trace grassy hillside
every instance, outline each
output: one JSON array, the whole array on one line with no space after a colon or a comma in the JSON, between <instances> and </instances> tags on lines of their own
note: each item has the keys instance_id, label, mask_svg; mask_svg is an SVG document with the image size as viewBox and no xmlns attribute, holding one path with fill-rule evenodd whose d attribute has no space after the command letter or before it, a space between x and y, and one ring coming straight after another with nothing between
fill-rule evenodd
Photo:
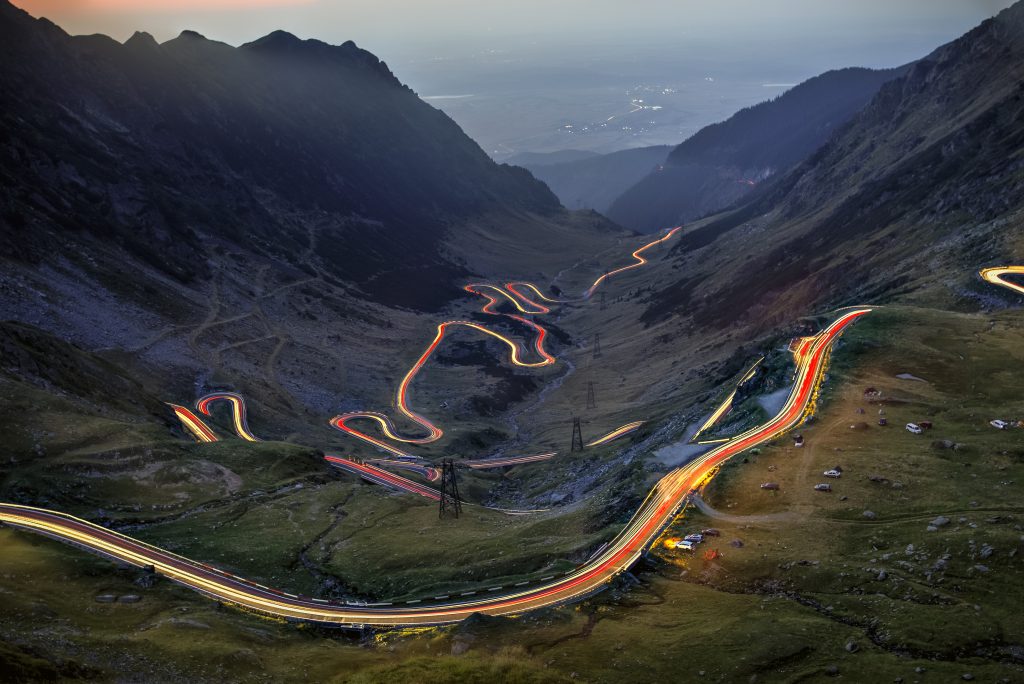
<instances>
[{"instance_id":1,"label":"grassy hillside","mask_svg":"<svg viewBox=\"0 0 1024 684\"><path fill-rule=\"evenodd\" d=\"M724 469L703 492L711 514L688 508L665 537L712 526L720 530L695 556L657 546L650 562L634 571L639 585L623 584L581 604L512 620L472 620L458 628L390 633L363 639L280 624L225 609L162 581L149 589L137 583L139 575L47 540L11 530L0 531L8 606L0 623L6 645L3 658L8 670L27 676L110 677L116 668L147 669L160 679L319 680L382 682L399 678L430 682L509 680L521 682L655 680L702 677L715 681L816 681L832 674L876 681L953 680L970 673L977 681L1012 681L1024 675L1018 652L1024 638L1015 612L1022 576L1019 524L1023 515L1013 483L1024 479L1024 430L996 431L986 424L991 415L1024 415L1024 404L1012 387L1020 364L1024 319L1018 310L987 317L901 307L877 311L848 332L836 350L816 419L802 430L807 446L795 450L788 438ZM381 556L351 556L365 570L388 568L389 534L400 527L384 496L370 509L345 509L382 545ZM511 553L524 539L510 529L459 563ZM845 470L830 495L812 491L820 471L838 464ZM936 425L928 434L911 436L900 424L927 416ZM306 512L284 504L278 513L305 529ZM261 533L261 555L271 556L278 541ZM777 495L757 488L767 477L783 483ZM890 426L874 426L880 400ZM97 597L140 595L132 604ZM940 515L950 520L931 532L927 526ZM236 530L239 540L255 538L243 525ZM420 553L425 561L438 547L427 543ZM311 531L331 521L309 518ZM850 430L850 422L870 422L869 428ZM866 386L882 393L866 401ZM550 548L550 541L532 540L529 545ZM717 549L719 558L704 560L708 549Z\"/></svg>"}]
</instances>

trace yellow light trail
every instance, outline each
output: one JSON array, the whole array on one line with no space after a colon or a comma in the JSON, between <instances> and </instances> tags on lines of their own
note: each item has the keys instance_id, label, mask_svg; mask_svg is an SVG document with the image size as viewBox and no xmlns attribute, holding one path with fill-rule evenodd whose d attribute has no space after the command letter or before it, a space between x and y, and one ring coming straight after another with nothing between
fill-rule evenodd
<instances>
[{"instance_id":1,"label":"yellow light trail","mask_svg":"<svg viewBox=\"0 0 1024 684\"><path fill-rule=\"evenodd\" d=\"M216 401L227 401L231 405L234 428L238 436L247 441L255 442L260 441L250 430L247 423L247 413L244 399L238 394L227 392L220 392L207 395L199 399L196 403L197 410L207 416L211 416L209 405Z\"/></svg>"},{"instance_id":2,"label":"yellow light trail","mask_svg":"<svg viewBox=\"0 0 1024 684\"><path fill-rule=\"evenodd\" d=\"M721 442L726 440L714 440L698 441L698 437L714 425L718 423L721 418L731 410L732 404L739 387L751 379L759 366L764 361L764 355L755 362L741 378L734 389L721 404L700 427L690 440L691 443L705 444Z\"/></svg>"},{"instance_id":3,"label":"yellow light trail","mask_svg":"<svg viewBox=\"0 0 1024 684\"><path fill-rule=\"evenodd\" d=\"M1013 275L1024 275L1024 266L1004 266L1000 267L993 267L982 269L979 273L982 278L989 283L1005 287L1018 293L1024 295L1024 285L1019 284L1006 280L1004 276Z\"/></svg>"},{"instance_id":4,"label":"yellow light trail","mask_svg":"<svg viewBox=\"0 0 1024 684\"><path fill-rule=\"evenodd\" d=\"M584 297L589 298L601 283L605 280L620 273L637 268L647 263L647 259L642 256L643 252L672 238L682 227L678 226L671 229L661 238L646 244L632 253L637 262L614 270L606 273L597 278L591 286L585 293Z\"/></svg>"},{"instance_id":5,"label":"yellow light trail","mask_svg":"<svg viewBox=\"0 0 1024 684\"><path fill-rule=\"evenodd\" d=\"M635 421L619 427L607 434L586 444L587 447L599 446L613 440L632 432L639 428L646 421Z\"/></svg>"},{"instance_id":6,"label":"yellow light trail","mask_svg":"<svg viewBox=\"0 0 1024 684\"><path fill-rule=\"evenodd\" d=\"M205 443L220 441L219 439L208 426L189 409L179 405L168 403L182 424L193 434L197 441Z\"/></svg>"}]
</instances>

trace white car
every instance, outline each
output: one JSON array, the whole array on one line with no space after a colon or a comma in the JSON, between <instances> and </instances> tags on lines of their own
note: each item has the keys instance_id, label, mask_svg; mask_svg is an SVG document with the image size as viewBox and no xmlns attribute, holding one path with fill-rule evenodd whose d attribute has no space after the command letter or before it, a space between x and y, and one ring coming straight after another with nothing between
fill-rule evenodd
<instances>
[{"instance_id":1,"label":"white car","mask_svg":"<svg viewBox=\"0 0 1024 684\"><path fill-rule=\"evenodd\" d=\"M1009 424L1005 421L998 419L993 420L989 424L998 429L1007 429Z\"/></svg>"},{"instance_id":2,"label":"white car","mask_svg":"<svg viewBox=\"0 0 1024 684\"><path fill-rule=\"evenodd\" d=\"M830 470L824 471L823 475L827 477L836 478L840 478L842 474L839 470L831 469Z\"/></svg>"},{"instance_id":3,"label":"white car","mask_svg":"<svg viewBox=\"0 0 1024 684\"><path fill-rule=\"evenodd\" d=\"M693 541L685 540L680 540L675 543L675 548L690 551L694 550L696 545Z\"/></svg>"},{"instance_id":4,"label":"white car","mask_svg":"<svg viewBox=\"0 0 1024 684\"><path fill-rule=\"evenodd\" d=\"M913 434L920 434L923 432L922 428L918 425L914 423L907 423L905 429Z\"/></svg>"}]
</instances>

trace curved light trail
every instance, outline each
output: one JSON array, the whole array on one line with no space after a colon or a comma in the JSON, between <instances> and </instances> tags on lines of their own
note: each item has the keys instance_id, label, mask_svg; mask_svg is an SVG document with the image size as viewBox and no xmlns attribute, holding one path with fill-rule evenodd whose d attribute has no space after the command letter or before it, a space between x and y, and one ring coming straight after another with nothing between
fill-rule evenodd
<instances>
[{"instance_id":1,"label":"curved light trail","mask_svg":"<svg viewBox=\"0 0 1024 684\"><path fill-rule=\"evenodd\" d=\"M53 511L10 504L0 504L0 522L39 532L137 566L151 566L156 572L215 599L269 615L295 620L351 626L398 626L446 624L460 621L473 614L514 615L579 599L602 589L609 581L628 568L651 546L674 516L690 492L707 481L722 463L734 456L774 438L801 423L816 396L830 346L850 323L869 312L870 308L847 311L816 336L798 366L795 381L787 400L776 416L665 475L649 493L631 520L605 548L579 567L563 575L545 577L537 581L465 592L456 597L448 595L402 603L344 604L284 593L193 561L72 516ZM344 468L363 465L339 458Z\"/></svg>"},{"instance_id":2,"label":"curved light trail","mask_svg":"<svg viewBox=\"0 0 1024 684\"><path fill-rule=\"evenodd\" d=\"M440 323L434 338L400 382L395 395L395 406L401 414L425 430L427 434L417 437L407 437L400 434L391 419L385 414L374 411L355 411L336 416L329 421L331 426L388 452L400 459L417 459L412 454L350 425L354 420L375 422L385 438L394 442L420 445L435 442L443 436L443 430L410 407L408 401L409 388L419 372L432 356L451 328L459 326L467 327L500 340L510 348L510 362L517 367L538 368L554 364L556 360L546 350L544 344L548 331L524 316L550 313L549 307L534 300L540 299L547 303L561 302L549 297L533 284L526 282L508 282L503 288L487 283L471 283L464 286L465 291L482 297L488 301L480 310L484 313L503 316L531 328L535 334L533 348L540 361L524 362L520 346L508 337L485 326L468 321L457 320ZM673 237L682 227L678 226L667 231L665 235L644 245L632 253L637 262L614 270L599 276L583 296L586 300L608 277L649 263L642 255L644 251ZM504 302L510 303L520 314L507 314L497 311L496 307ZM523 294L526 289L532 291L531 295Z\"/></svg>"},{"instance_id":3,"label":"curved light trail","mask_svg":"<svg viewBox=\"0 0 1024 684\"><path fill-rule=\"evenodd\" d=\"M683 226L676 226L668 231L663 237L646 244L632 253L632 256L636 259L636 263L625 266L606 273L597 278L588 290L585 291L584 297L588 299L604 280L620 273L637 268L647 263L647 259L642 256L643 252L651 248L668 240L681 230Z\"/></svg>"},{"instance_id":4,"label":"curved light trail","mask_svg":"<svg viewBox=\"0 0 1024 684\"><path fill-rule=\"evenodd\" d=\"M197 410L207 416L211 416L209 405L217 401L228 401L231 405L234 428L238 436L248 441L255 442L260 441L250 430L247 423L247 415L245 401L240 395L229 392L221 392L207 395L199 399L196 403Z\"/></svg>"},{"instance_id":5,"label":"curved light trail","mask_svg":"<svg viewBox=\"0 0 1024 684\"><path fill-rule=\"evenodd\" d=\"M1024 285L1005 280L1005 276L1012 275L1024 276L1024 266L1004 266L1002 267L993 267L982 269L979 273L982 278L989 283L1005 287L1018 293L1024 296Z\"/></svg>"},{"instance_id":6,"label":"curved light trail","mask_svg":"<svg viewBox=\"0 0 1024 684\"><path fill-rule=\"evenodd\" d=\"M333 455L325 455L325 460L332 465L340 469L357 475L373 483L416 494L436 501L440 499L440 493L435 489L425 486L367 463L363 463L344 457Z\"/></svg>"}]
</instances>

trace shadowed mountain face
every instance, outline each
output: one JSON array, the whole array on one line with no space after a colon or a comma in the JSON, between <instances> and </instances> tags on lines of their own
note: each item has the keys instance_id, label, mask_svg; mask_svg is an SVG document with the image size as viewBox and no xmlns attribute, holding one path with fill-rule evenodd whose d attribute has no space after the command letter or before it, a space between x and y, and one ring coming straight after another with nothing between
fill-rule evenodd
<instances>
[{"instance_id":1,"label":"shadowed mountain face","mask_svg":"<svg viewBox=\"0 0 1024 684\"><path fill-rule=\"evenodd\" d=\"M25 264L42 263L56 252L93 271L89 258L138 261L184 284L210 275L211 249L238 249L283 261L306 271L314 261L339 280L361 286L384 269L439 295L401 304L430 308L445 302L449 281L463 269L440 255L440 244L452 224L487 212L551 215L560 209L556 198L523 170L493 163L446 115L424 103L396 79L382 61L349 42L338 47L277 32L237 49L190 32L159 45L147 34L137 34L123 45L103 36L69 36L47 20L36 20L4 1L0 6L0 175L4 188L0 240L4 252ZM362 287L368 296L388 300L390 290Z\"/></svg>"},{"instance_id":2,"label":"shadowed mountain face","mask_svg":"<svg viewBox=\"0 0 1024 684\"><path fill-rule=\"evenodd\" d=\"M677 265L688 277L653 295L643 320L651 324L674 314L691 315L698 325L723 326L742 318L763 325L785 319L792 311L855 302L882 303L894 297L954 306L979 297L972 289L978 268L1024 255L1024 181L1021 158L1024 148L1024 6L1019 3L914 64L905 75L883 85L877 95L835 137L796 168L759 188L744 205L689 230L675 249Z\"/></svg>"},{"instance_id":3,"label":"shadowed mountain face","mask_svg":"<svg viewBox=\"0 0 1024 684\"><path fill-rule=\"evenodd\" d=\"M874 96L882 84L904 73L906 69L874 70L859 68L849 68L825 73L802 83L774 99L740 111L726 121L706 127L671 151L664 165L654 170L612 202L607 214L622 225L644 232L649 232L704 216L722 209L748 194L757 184L803 160L826 141Z\"/></svg>"}]
</instances>

